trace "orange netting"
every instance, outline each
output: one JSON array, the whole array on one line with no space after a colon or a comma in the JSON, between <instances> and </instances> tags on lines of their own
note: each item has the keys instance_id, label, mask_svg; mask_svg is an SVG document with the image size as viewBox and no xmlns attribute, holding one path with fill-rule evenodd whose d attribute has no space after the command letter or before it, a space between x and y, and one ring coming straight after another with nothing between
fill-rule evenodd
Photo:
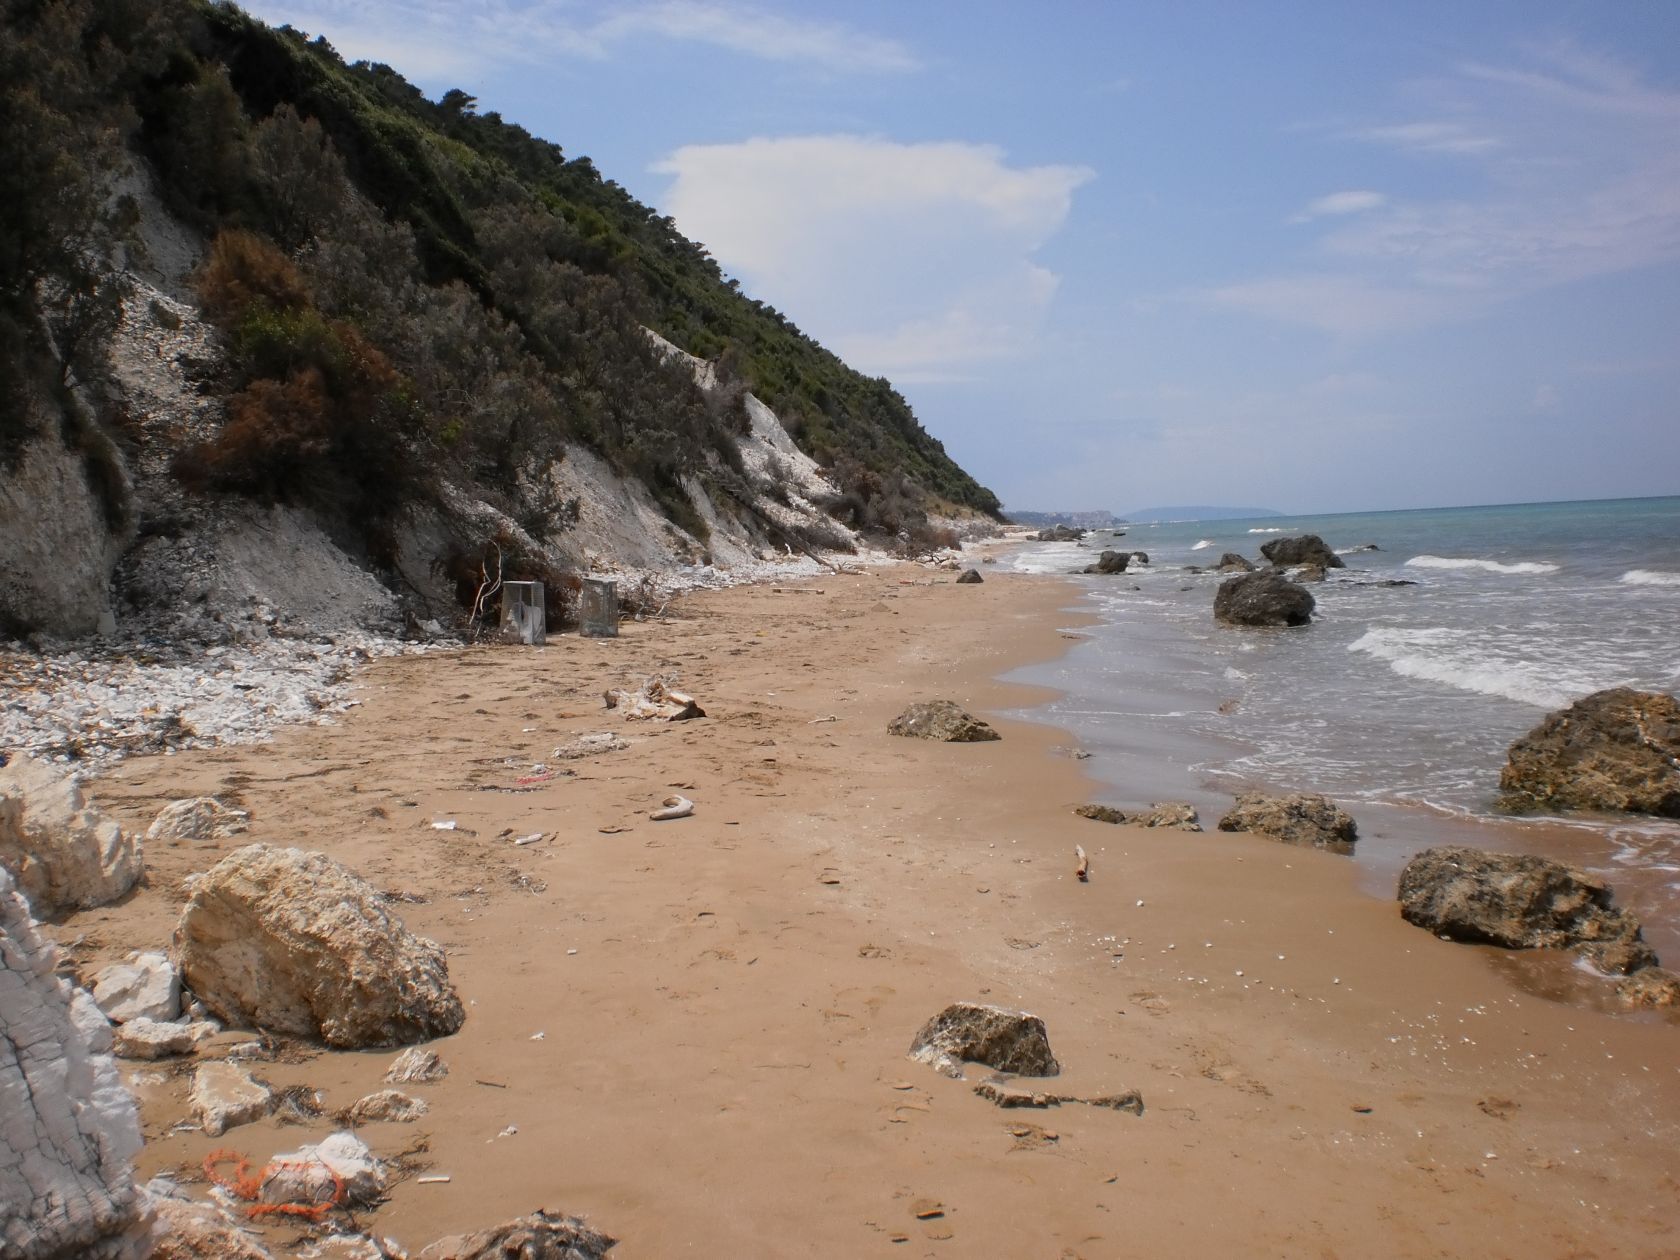
<instances>
[{"instance_id":1,"label":"orange netting","mask_svg":"<svg viewBox=\"0 0 1680 1260\"><path fill-rule=\"evenodd\" d=\"M250 1173L250 1161L239 1152L229 1149L220 1149L206 1156L203 1165L206 1177L235 1197L251 1203L248 1214L253 1219L269 1215L287 1215L319 1220L344 1202L346 1190L343 1180L325 1160L301 1161L278 1160L269 1162L256 1174ZM326 1198L310 1202L259 1203L264 1184L274 1175L287 1169L312 1169L317 1167L324 1171L331 1184ZM235 1166L230 1177L218 1172L219 1167L230 1162Z\"/></svg>"}]
</instances>

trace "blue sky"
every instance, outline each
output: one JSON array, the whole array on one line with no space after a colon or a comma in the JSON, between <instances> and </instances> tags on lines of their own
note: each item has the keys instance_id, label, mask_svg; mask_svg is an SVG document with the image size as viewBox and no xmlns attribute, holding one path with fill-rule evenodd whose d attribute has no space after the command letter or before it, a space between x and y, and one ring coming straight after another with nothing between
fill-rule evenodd
<instances>
[{"instance_id":1,"label":"blue sky","mask_svg":"<svg viewBox=\"0 0 1680 1260\"><path fill-rule=\"evenodd\" d=\"M707 246L729 274L865 372L891 377L954 457L1014 508L1131 508L1170 503L1235 503L1306 512L1680 493L1680 4L1672 0L1270 3L894 3L747 5L725 0L255 0L251 12L328 38L345 56L389 62L434 98L452 86L596 166Z\"/></svg>"}]
</instances>

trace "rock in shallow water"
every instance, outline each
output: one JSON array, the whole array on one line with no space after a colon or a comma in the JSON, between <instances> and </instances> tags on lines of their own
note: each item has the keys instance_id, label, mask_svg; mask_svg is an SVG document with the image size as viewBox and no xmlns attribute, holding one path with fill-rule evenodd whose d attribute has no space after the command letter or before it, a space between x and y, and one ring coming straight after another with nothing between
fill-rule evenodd
<instances>
[{"instance_id":1,"label":"rock in shallow water","mask_svg":"<svg viewBox=\"0 0 1680 1260\"><path fill-rule=\"evenodd\" d=\"M1275 566L1286 567L1301 565L1314 565L1326 568L1338 568L1345 567L1342 559L1318 535L1308 534L1296 537L1275 539L1260 546L1262 555Z\"/></svg>"},{"instance_id":2,"label":"rock in shallow water","mask_svg":"<svg viewBox=\"0 0 1680 1260\"><path fill-rule=\"evenodd\" d=\"M1405 920L1455 941L1490 944L1512 949L1575 948L1606 973L1628 974L1656 964L1656 955L1644 941L1638 919L1613 905L1612 890L1601 878L1575 867L1532 855L1491 853L1463 847L1449 846L1429 849L1413 858L1402 871L1397 893Z\"/></svg>"},{"instance_id":3,"label":"rock in shallow water","mask_svg":"<svg viewBox=\"0 0 1680 1260\"><path fill-rule=\"evenodd\" d=\"M997 740L1002 737L985 722L972 716L951 701L936 700L911 705L888 724L888 732L894 735L950 742L980 742Z\"/></svg>"},{"instance_id":4,"label":"rock in shallow water","mask_svg":"<svg viewBox=\"0 0 1680 1260\"><path fill-rule=\"evenodd\" d=\"M931 1065L948 1075L961 1078L963 1062L974 1062L1019 1075L1040 1077L1058 1075L1060 1068L1051 1051L1044 1022L1037 1016L984 1004L961 1002L948 1006L915 1035L908 1057Z\"/></svg>"},{"instance_id":5,"label":"rock in shallow water","mask_svg":"<svg viewBox=\"0 0 1680 1260\"><path fill-rule=\"evenodd\" d=\"M1547 717L1529 733L1512 744L1500 780L1503 807L1515 811L1547 809L1623 811L1680 819L1680 703L1671 695L1618 688L1596 692Z\"/></svg>"},{"instance_id":6,"label":"rock in shallow water","mask_svg":"<svg viewBox=\"0 0 1680 1260\"><path fill-rule=\"evenodd\" d=\"M1318 848L1341 854L1350 854L1357 839L1355 820L1325 796L1303 793L1281 796L1251 792L1238 795L1234 808L1220 819L1217 829L1228 832L1252 832L1289 844Z\"/></svg>"},{"instance_id":7,"label":"rock in shallow water","mask_svg":"<svg viewBox=\"0 0 1680 1260\"><path fill-rule=\"evenodd\" d=\"M1228 579L1217 588L1214 604L1214 617L1225 624L1255 627L1307 625L1317 604L1312 595L1301 586L1275 571L1262 571Z\"/></svg>"},{"instance_id":8,"label":"rock in shallow water","mask_svg":"<svg viewBox=\"0 0 1680 1260\"><path fill-rule=\"evenodd\" d=\"M342 1049L409 1044L458 1031L464 1019L464 1010L450 983L442 947L409 933L375 888L323 854L251 844L234 852L195 881L174 935L184 982L210 1011L227 1022L319 1039Z\"/></svg>"}]
</instances>

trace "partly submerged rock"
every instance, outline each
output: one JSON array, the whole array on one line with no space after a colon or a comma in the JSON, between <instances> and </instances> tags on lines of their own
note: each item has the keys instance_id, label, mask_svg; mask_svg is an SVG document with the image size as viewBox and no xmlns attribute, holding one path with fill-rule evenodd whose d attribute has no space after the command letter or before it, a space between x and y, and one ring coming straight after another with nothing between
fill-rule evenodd
<instances>
[{"instance_id":1,"label":"partly submerged rock","mask_svg":"<svg viewBox=\"0 0 1680 1260\"><path fill-rule=\"evenodd\" d=\"M960 1002L950 1005L921 1028L914 1038L908 1057L929 1064L948 1075L961 1078L963 1062L975 1062L1018 1075L1040 1077L1058 1075L1060 1068L1052 1053L1043 1020L1035 1015L977 1003Z\"/></svg>"},{"instance_id":2,"label":"partly submerged rock","mask_svg":"<svg viewBox=\"0 0 1680 1260\"><path fill-rule=\"evenodd\" d=\"M40 930L8 873L0 870L0 1255L10 1260L144 1260L150 1251L148 1206L132 1175L132 1161L142 1145L137 1110L110 1055L111 1028L85 991L73 988L57 974L58 951Z\"/></svg>"},{"instance_id":3,"label":"partly submerged rock","mask_svg":"<svg viewBox=\"0 0 1680 1260\"><path fill-rule=\"evenodd\" d=\"M1290 579L1299 583L1323 583L1326 579L1326 570L1323 565L1315 564L1307 564L1290 569L1287 574Z\"/></svg>"},{"instance_id":4,"label":"partly submerged rock","mask_svg":"<svg viewBox=\"0 0 1680 1260\"><path fill-rule=\"evenodd\" d=\"M1680 974L1658 966L1648 966L1635 972L1617 984L1617 993L1624 1005L1634 1008L1673 1010L1680 1008Z\"/></svg>"},{"instance_id":5,"label":"partly submerged rock","mask_svg":"<svg viewBox=\"0 0 1680 1260\"><path fill-rule=\"evenodd\" d=\"M423 1046L415 1046L401 1052L387 1070L383 1079L391 1083L430 1083L444 1079L449 1073L449 1067L434 1050Z\"/></svg>"},{"instance_id":6,"label":"partly submerged rock","mask_svg":"<svg viewBox=\"0 0 1680 1260\"><path fill-rule=\"evenodd\" d=\"M1167 828L1199 833L1202 829L1197 812L1192 805L1181 802L1157 802L1147 811L1128 812L1104 805L1090 804L1077 807L1074 812L1080 816L1107 823L1128 824L1152 828Z\"/></svg>"},{"instance_id":7,"label":"partly submerged rock","mask_svg":"<svg viewBox=\"0 0 1680 1260\"><path fill-rule=\"evenodd\" d=\"M1308 624L1316 605L1313 596L1301 586L1275 571L1261 571L1230 578L1221 583L1215 594L1214 613L1216 620L1229 624L1244 626L1296 626Z\"/></svg>"},{"instance_id":8,"label":"partly submerged rock","mask_svg":"<svg viewBox=\"0 0 1680 1260\"><path fill-rule=\"evenodd\" d=\"M1402 871L1397 894L1405 920L1455 941L1496 945L1511 949L1576 948L1603 971L1627 974L1656 964L1656 955L1644 941L1638 918L1614 905L1612 890L1600 877L1563 863L1531 855L1492 853L1460 846L1430 848L1411 859Z\"/></svg>"},{"instance_id":9,"label":"partly submerged rock","mask_svg":"<svg viewBox=\"0 0 1680 1260\"><path fill-rule=\"evenodd\" d=\"M618 1241L590 1227L580 1218L539 1210L534 1213L470 1235L443 1238L421 1250L420 1260L506 1260L515 1256L520 1260L600 1260Z\"/></svg>"},{"instance_id":10,"label":"partly submerged rock","mask_svg":"<svg viewBox=\"0 0 1680 1260\"><path fill-rule=\"evenodd\" d=\"M1250 561L1239 553L1227 552L1222 554L1216 569L1220 571L1230 571L1246 573L1255 571L1256 566Z\"/></svg>"},{"instance_id":11,"label":"partly submerged rock","mask_svg":"<svg viewBox=\"0 0 1680 1260\"><path fill-rule=\"evenodd\" d=\"M1125 573L1131 558L1131 553L1113 550L1103 550L1095 564L1087 566L1080 571L1085 574L1094 574L1111 575Z\"/></svg>"},{"instance_id":12,"label":"partly submerged rock","mask_svg":"<svg viewBox=\"0 0 1680 1260\"><path fill-rule=\"evenodd\" d=\"M204 796L178 800L164 807L156 817L146 832L146 841L171 843L190 842L206 842L228 838L245 831L249 816L246 812L228 807L213 797Z\"/></svg>"},{"instance_id":13,"label":"partly submerged rock","mask_svg":"<svg viewBox=\"0 0 1680 1260\"><path fill-rule=\"evenodd\" d=\"M235 851L194 882L174 937L185 983L213 1014L230 1023L319 1039L342 1049L401 1045L455 1032L464 1020L464 1010L450 983L442 948L409 932L376 889L324 854L252 844Z\"/></svg>"},{"instance_id":14,"label":"partly submerged rock","mask_svg":"<svg viewBox=\"0 0 1680 1260\"><path fill-rule=\"evenodd\" d=\"M1350 854L1357 839L1357 827L1352 817L1323 795L1302 793L1279 796L1258 792L1239 793L1233 808L1219 820L1218 829L1222 831L1256 833L1289 844L1319 848L1342 854Z\"/></svg>"},{"instance_id":15,"label":"partly submerged rock","mask_svg":"<svg viewBox=\"0 0 1680 1260\"><path fill-rule=\"evenodd\" d=\"M168 1023L181 1015L181 985L179 972L166 954L154 951L134 954L127 962L108 965L95 974L91 994L97 1004L112 1022L123 1023L138 1017Z\"/></svg>"},{"instance_id":16,"label":"partly submerged rock","mask_svg":"<svg viewBox=\"0 0 1680 1260\"><path fill-rule=\"evenodd\" d=\"M1546 809L1624 811L1680 819L1680 703L1669 694L1618 688L1596 692L1549 716L1510 747L1500 781L1504 807L1515 810Z\"/></svg>"},{"instance_id":17,"label":"partly submerged rock","mask_svg":"<svg viewBox=\"0 0 1680 1260\"><path fill-rule=\"evenodd\" d=\"M1301 565L1318 565L1328 569L1345 567L1342 559L1317 535L1308 534L1295 537L1274 539L1261 546L1262 555L1275 566L1286 567Z\"/></svg>"},{"instance_id":18,"label":"partly submerged rock","mask_svg":"<svg viewBox=\"0 0 1680 1260\"><path fill-rule=\"evenodd\" d=\"M953 702L945 699L911 705L889 723L888 732L894 735L951 742L978 742L998 740L1001 736L985 722L970 715Z\"/></svg>"},{"instance_id":19,"label":"partly submerged rock","mask_svg":"<svg viewBox=\"0 0 1680 1260\"><path fill-rule=\"evenodd\" d=\"M242 1068L232 1063L219 1061L202 1063L195 1070L188 1101L191 1112L207 1135L219 1136L228 1129L262 1119L275 1108L275 1096L269 1087L255 1080Z\"/></svg>"},{"instance_id":20,"label":"partly submerged rock","mask_svg":"<svg viewBox=\"0 0 1680 1260\"><path fill-rule=\"evenodd\" d=\"M89 802L75 779L46 762L15 754L9 763L0 767L0 867L10 872L20 893L28 898L34 914L44 918L109 904L126 894L141 877L143 867L140 843Z\"/></svg>"}]
</instances>

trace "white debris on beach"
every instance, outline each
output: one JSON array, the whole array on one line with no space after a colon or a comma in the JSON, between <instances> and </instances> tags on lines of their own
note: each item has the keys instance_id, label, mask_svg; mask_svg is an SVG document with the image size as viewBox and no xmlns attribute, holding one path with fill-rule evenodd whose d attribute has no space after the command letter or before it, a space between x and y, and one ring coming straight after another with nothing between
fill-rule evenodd
<instances>
[{"instance_id":1,"label":"white debris on beach","mask_svg":"<svg viewBox=\"0 0 1680 1260\"><path fill-rule=\"evenodd\" d=\"M349 632L321 642L278 638L252 644L95 647L44 656L20 648L0 646L0 752L24 751L61 761L98 765L132 754L262 741L282 726L300 723L326 724L358 702L351 696L353 671L371 659L424 650L423 645Z\"/></svg>"}]
</instances>

